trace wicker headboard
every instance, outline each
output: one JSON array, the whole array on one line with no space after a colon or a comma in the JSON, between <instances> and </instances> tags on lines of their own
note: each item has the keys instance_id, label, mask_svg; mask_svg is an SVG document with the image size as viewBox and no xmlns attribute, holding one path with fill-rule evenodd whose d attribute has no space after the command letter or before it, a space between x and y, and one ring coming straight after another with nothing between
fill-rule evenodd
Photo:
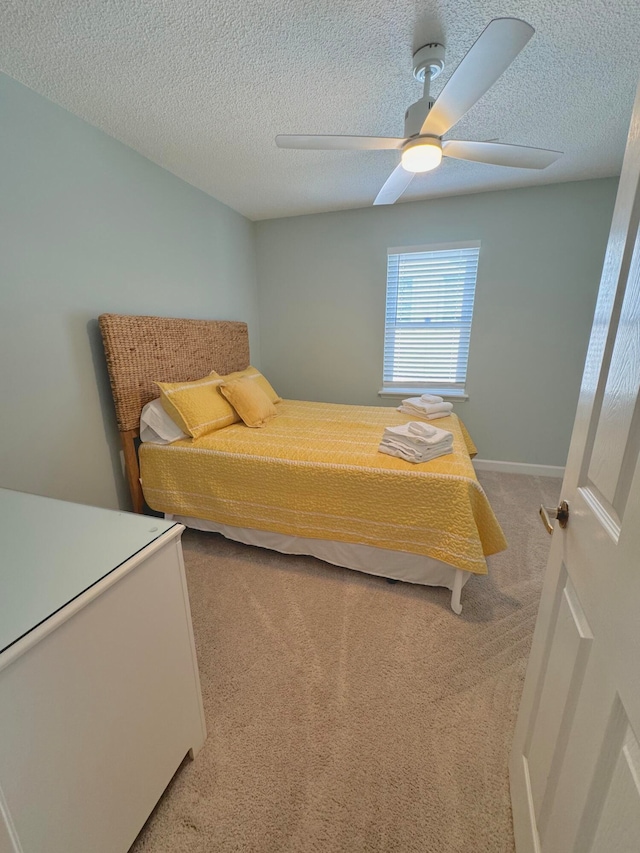
<instances>
[{"instance_id":1,"label":"wicker headboard","mask_svg":"<svg viewBox=\"0 0 640 853\"><path fill-rule=\"evenodd\" d=\"M247 323L231 321L212 321L109 314L102 314L99 319L114 402L118 427L121 433L128 479L135 511L142 512L143 504L134 440L138 435L140 414L144 405L159 395L154 381L184 381L198 379L215 370L223 375L249 366L249 345Z\"/></svg>"}]
</instances>

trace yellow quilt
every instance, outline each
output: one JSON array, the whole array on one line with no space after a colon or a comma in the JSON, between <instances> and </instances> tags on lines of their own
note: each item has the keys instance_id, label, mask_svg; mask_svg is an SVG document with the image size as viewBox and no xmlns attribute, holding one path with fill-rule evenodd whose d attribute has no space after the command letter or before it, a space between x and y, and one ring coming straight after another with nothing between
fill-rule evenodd
<instances>
[{"instance_id":1,"label":"yellow quilt","mask_svg":"<svg viewBox=\"0 0 640 853\"><path fill-rule=\"evenodd\" d=\"M419 465L377 452L384 427L408 422L411 418L390 408L341 405L284 400L277 407L279 415L259 430L237 423L194 440L182 440L166 446L143 444L140 449L142 489L149 506L158 511L207 519L225 524L311 538L336 540L425 555L476 574L487 574L485 556L504 550L506 541L485 494L476 477L469 455L476 452L465 428L454 414L433 423L453 433L453 453Z\"/></svg>"}]
</instances>

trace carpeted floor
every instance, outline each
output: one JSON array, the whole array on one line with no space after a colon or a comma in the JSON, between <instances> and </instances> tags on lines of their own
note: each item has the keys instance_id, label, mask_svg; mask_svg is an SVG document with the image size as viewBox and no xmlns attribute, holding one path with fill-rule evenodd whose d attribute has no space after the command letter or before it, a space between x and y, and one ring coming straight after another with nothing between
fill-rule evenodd
<instances>
[{"instance_id":1,"label":"carpeted floor","mask_svg":"<svg viewBox=\"0 0 640 853\"><path fill-rule=\"evenodd\" d=\"M551 505L557 500L560 480L487 473L480 477L510 543L509 550L490 559L490 577L473 577L463 591L463 615L457 618L449 608L450 593L442 589L396 584L304 557L288 557L224 540L221 536L186 531L183 542L208 730L206 746L192 763L186 760L133 846L131 853L280 853L471 853L513 853L507 762L549 543L536 512L541 501Z\"/></svg>"}]
</instances>

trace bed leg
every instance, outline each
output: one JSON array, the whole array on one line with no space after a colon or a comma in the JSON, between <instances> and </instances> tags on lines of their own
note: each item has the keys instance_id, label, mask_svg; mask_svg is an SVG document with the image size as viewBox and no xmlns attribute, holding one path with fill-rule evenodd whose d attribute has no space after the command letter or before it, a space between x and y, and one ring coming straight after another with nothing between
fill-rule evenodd
<instances>
[{"instance_id":1,"label":"bed leg","mask_svg":"<svg viewBox=\"0 0 640 853\"><path fill-rule=\"evenodd\" d=\"M125 470L131 496L133 508L133 512L142 514L144 511L144 499L140 482L140 475L138 459L135 443L135 439L139 436L139 431L135 428L134 430L124 431L120 433L122 446L124 454Z\"/></svg>"},{"instance_id":2,"label":"bed leg","mask_svg":"<svg viewBox=\"0 0 640 853\"><path fill-rule=\"evenodd\" d=\"M457 569L455 574L451 598L451 608L456 615L460 615L462 611L461 597L461 593L463 585L464 573L462 569Z\"/></svg>"}]
</instances>

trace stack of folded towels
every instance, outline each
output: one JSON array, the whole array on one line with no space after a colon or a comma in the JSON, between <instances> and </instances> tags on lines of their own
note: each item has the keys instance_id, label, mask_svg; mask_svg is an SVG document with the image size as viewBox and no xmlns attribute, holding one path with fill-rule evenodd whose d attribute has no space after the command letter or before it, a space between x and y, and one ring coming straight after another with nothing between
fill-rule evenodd
<instances>
[{"instance_id":1,"label":"stack of folded towels","mask_svg":"<svg viewBox=\"0 0 640 853\"><path fill-rule=\"evenodd\" d=\"M421 422L411 422L401 425L386 428L378 451L416 463L426 462L439 456L451 453L453 448L453 438L452 433Z\"/></svg>"},{"instance_id":2,"label":"stack of folded towels","mask_svg":"<svg viewBox=\"0 0 640 853\"><path fill-rule=\"evenodd\" d=\"M421 417L430 420L446 417L450 415L454 404L449 402L445 402L441 396L428 394L424 394L419 397L414 397L403 400L401 405L397 410L403 413Z\"/></svg>"}]
</instances>

